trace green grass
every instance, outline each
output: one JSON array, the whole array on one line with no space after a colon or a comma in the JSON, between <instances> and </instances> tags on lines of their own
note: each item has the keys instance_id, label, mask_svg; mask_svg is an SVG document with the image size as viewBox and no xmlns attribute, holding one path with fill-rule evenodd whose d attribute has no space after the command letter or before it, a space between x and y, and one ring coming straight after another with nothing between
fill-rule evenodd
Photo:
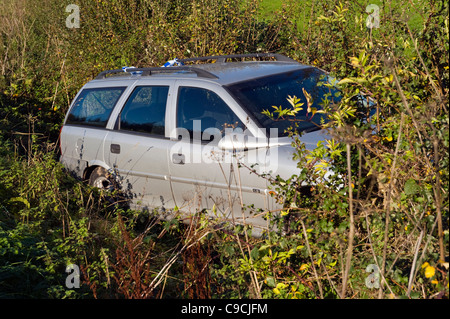
<instances>
[{"instance_id":1,"label":"green grass","mask_svg":"<svg viewBox=\"0 0 450 319\"><path fill-rule=\"evenodd\" d=\"M262 0L261 3L261 8L260 16L263 18L268 19L272 16L274 12L281 9L282 7L283 1L281 0L271 0L273 1L267 0Z\"/></svg>"},{"instance_id":2,"label":"green grass","mask_svg":"<svg viewBox=\"0 0 450 319\"><path fill-rule=\"evenodd\" d=\"M266 0L261 0L260 13L260 17L264 20L269 20L272 18L274 13L282 9L283 4L294 4L295 10L299 10L294 14L298 17L297 25L300 31L301 30L307 27L311 17L311 5L315 2L312 0L298 1ZM383 23L383 15L390 15L392 11L398 10L400 8L404 9L403 1L396 0L392 1L370 0L356 0L346 6L355 8L354 9L363 11L369 4L374 4L380 7L380 23ZM417 0L413 1L414 6L409 6L411 12L406 12L404 16L408 17L408 24L413 31L420 31L424 21L422 12L425 12L429 9L426 7L427 2L423 0ZM348 1L342 1L345 7ZM333 9L331 2L329 10ZM369 14L365 13L364 12L364 18ZM383 2L385 2L386 6L383 6Z\"/></svg>"}]
</instances>

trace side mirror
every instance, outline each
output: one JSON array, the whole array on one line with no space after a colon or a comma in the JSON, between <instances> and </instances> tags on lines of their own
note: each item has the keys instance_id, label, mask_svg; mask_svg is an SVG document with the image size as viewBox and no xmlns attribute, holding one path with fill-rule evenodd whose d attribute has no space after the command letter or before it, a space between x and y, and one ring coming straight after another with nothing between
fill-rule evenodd
<instances>
[{"instance_id":1,"label":"side mirror","mask_svg":"<svg viewBox=\"0 0 450 319\"><path fill-rule=\"evenodd\" d=\"M243 151L261 148L266 148L269 146L267 138L258 138L241 133L230 133L232 134L227 134L220 140L218 144L219 148L224 150L235 151Z\"/></svg>"}]
</instances>

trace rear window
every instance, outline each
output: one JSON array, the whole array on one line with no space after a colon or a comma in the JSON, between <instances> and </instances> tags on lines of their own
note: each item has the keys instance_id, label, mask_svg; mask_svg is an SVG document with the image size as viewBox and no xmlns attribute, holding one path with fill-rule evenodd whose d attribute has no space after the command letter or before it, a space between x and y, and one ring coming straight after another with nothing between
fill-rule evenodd
<instances>
[{"instance_id":1,"label":"rear window","mask_svg":"<svg viewBox=\"0 0 450 319\"><path fill-rule=\"evenodd\" d=\"M125 89L125 87L110 87L108 88L99 88L85 89L80 93L71 109L67 119L66 124L77 124L101 127L106 127L107 122L111 113L120 97Z\"/></svg>"}]
</instances>

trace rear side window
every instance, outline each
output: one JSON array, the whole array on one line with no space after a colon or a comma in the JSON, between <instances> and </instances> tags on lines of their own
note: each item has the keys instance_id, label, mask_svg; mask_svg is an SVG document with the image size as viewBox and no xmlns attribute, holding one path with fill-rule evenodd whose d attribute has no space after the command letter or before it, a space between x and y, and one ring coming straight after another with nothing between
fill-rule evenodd
<instances>
[{"instance_id":1,"label":"rear side window","mask_svg":"<svg viewBox=\"0 0 450 319\"><path fill-rule=\"evenodd\" d=\"M120 116L119 129L128 131L139 132L157 135L165 135L165 118L166 106L169 88L168 86L141 86L135 88L133 92L123 108Z\"/></svg>"},{"instance_id":2,"label":"rear side window","mask_svg":"<svg viewBox=\"0 0 450 319\"><path fill-rule=\"evenodd\" d=\"M77 98L68 116L66 123L69 124L77 124L101 127L106 127L107 122L111 113L120 97L125 89L125 87L111 87L109 88L100 88L84 89Z\"/></svg>"}]
</instances>

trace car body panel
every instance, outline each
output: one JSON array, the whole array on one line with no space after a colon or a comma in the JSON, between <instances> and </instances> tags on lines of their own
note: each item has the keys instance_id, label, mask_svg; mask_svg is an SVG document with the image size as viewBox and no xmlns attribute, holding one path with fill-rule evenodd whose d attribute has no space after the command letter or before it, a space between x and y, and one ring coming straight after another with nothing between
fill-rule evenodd
<instances>
[{"instance_id":1,"label":"car body panel","mask_svg":"<svg viewBox=\"0 0 450 319\"><path fill-rule=\"evenodd\" d=\"M105 140L108 134L108 130L99 128L94 128L72 125L64 125L61 131L61 161L66 168L80 178L83 178L84 172L88 166L104 163L103 149Z\"/></svg>"}]
</instances>

